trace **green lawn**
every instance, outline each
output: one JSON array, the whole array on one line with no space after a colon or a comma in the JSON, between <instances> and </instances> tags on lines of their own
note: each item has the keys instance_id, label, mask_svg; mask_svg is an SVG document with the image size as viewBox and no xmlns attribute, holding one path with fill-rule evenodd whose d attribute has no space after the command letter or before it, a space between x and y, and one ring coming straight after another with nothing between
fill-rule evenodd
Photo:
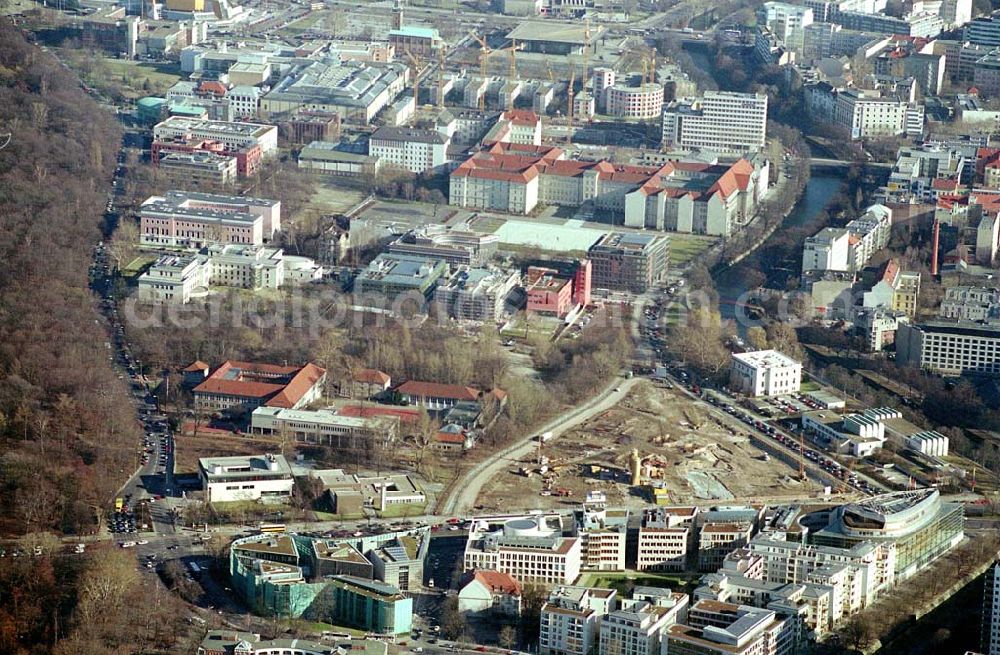
<instances>
[{"instance_id":1,"label":"green lawn","mask_svg":"<svg viewBox=\"0 0 1000 655\"><path fill-rule=\"evenodd\" d=\"M140 255L136 257L121 269L121 274L127 278L132 278L141 273L151 264L156 261L157 256L149 254L151 255Z\"/></svg>"},{"instance_id":2,"label":"green lawn","mask_svg":"<svg viewBox=\"0 0 1000 655\"><path fill-rule=\"evenodd\" d=\"M385 511L377 511L379 518L384 519L409 517L410 516L419 516L423 515L426 509L426 503L414 503L412 504L402 504L390 505Z\"/></svg>"},{"instance_id":3,"label":"green lawn","mask_svg":"<svg viewBox=\"0 0 1000 655\"><path fill-rule=\"evenodd\" d=\"M820 391L822 389L821 385L814 381L803 381L800 386L800 392L804 393Z\"/></svg>"},{"instance_id":4,"label":"green lawn","mask_svg":"<svg viewBox=\"0 0 1000 655\"><path fill-rule=\"evenodd\" d=\"M615 589L621 594L625 593L630 583L635 586L646 586L664 588L688 593L698 586L701 575L695 574L688 576L660 574L628 571L630 572L592 572L582 574L577 584L583 586Z\"/></svg>"},{"instance_id":5,"label":"green lawn","mask_svg":"<svg viewBox=\"0 0 1000 655\"><path fill-rule=\"evenodd\" d=\"M179 67L168 64L161 64L114 59L105 59L104 63L109 75L123 81L127 86L133 90L135 97L162 94L181 79Z\"/></svg>"},{"instance_id":6,"label":"green lawn","mask_svg":"<svg viewBox=\"0 0 1000 655\"><path fill-rule=\"evenodd\" d=\"M707 250L713 243L715 239L696 235L680 234L674 233L670 235L670 244L669 263L671 267L682 266L686 264Z\"/></svg>"}]
</instances>

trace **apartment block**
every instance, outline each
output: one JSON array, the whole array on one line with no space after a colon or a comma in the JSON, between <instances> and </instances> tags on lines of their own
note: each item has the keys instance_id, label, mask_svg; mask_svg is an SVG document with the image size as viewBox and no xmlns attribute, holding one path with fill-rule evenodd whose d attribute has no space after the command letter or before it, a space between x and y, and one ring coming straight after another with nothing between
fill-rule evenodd
<instances>
[{"instance_id":1,"label":"apartment block","mask_svg":"<svg viewBox=\"0 0 1000 655\"><path fill-rule=\"evenodd\" d=\"M701 525L698 535L698 570L706 572L716 570L721 567L723 562L728 554L746 545L754 531L754 525L749 522L707 522Z\"/></svg>"},{"instance_id":2,"label":"apartment block","mask_svg":"<svg viewBox=\"0 0 1000 655\"><path fill-rule=\"evenodd\" d=\"M996 563L987 570L984 580L983 602L981 616L981 630L980 649L984 655L1000 655L1000 563Z\"/></svg>"},{"instance_id":3,"label":"apartment block","mask_svg":"<svg viewBox=\"0 0 1000 655\"><path fill-rule=\"evenodd\" d=\"M994 319L1000 319L1000 290L990 287L959 286L946 288L944 297L939 308L939 317L945 319L956 319L970 321L986 321Z\"/></svg>"},{"instance_id":4,"label":"apartment block","mask_svg":"<svg viewBox=\"0 0 1000 655\"><path fill-rule=\"evenodd\" d=\"M669 627L664 635L666 644L664 651L670 655L792 655L798 647L796 621L780 618L774 611L702 599L689 608L687 624L679 624Z\"/></svg>"},{"instance_id":5,"label":"apartment block","mask_svg":"<svg viewBox=\"0 0 1000 655\"><path fill-rule=\"evenodd\" d=\"M551 592L540 613L539 655L590 655L596 651L599 643L599 628L602 617L617 608L618 602L616 590L566 586L558 586Z\"/></svg>"},{"instance_id":6,"label":"apartment block","mask_svg":"<svg viewBox=\"0 0 1000 655\"><path fill-rule=\"evenodd\" d=\"M458 206L520 214L530 213L539 203L575 207L590 203L597 209L623 214L627 226L661 230L726 235L736 230L751 218L767 190L769 163L761 158L755 158L753 163L745 159L726 165L668 160L656 166L641 166L566 159L564 151L553 147L497 143L465 160L450 174L449 203Z\"/></svg>"},{"instance_id":7,"label":"apartment block","mask_svg":"<svg viewBox=\"0 0 1000 655\"><path fill-rule=\"evenodd\" d=\"M895 312L900 312L912 319L916 313L920 288L921 277L919 272L902 270L897 260L889 260L885 265L876 283L863 296L863 307L868 308L880 308Z\"/></svg>"},{"instance_id":8,"label":"apartment block","mask_svg":"<svg viewBox=\"0 0 1000 655\"><path fill-rule=\"evenodd\" d=\"M803 246L802 265L803 274L810 271L848 271L850 233L847 229L826 227L815 235L806 238Z\"/></svg>"},{"instance_id":9,"label":"apartment block","mask_svg":"<svg viewBox=\"0 0 1000 655\"><path fill-rule=\"evenodd\" d=\"M383 165L391 165L417 174L438 171L446 164L449 139L438 131L405 127L380 127L369 138L369 156L378 158Z\"/></svg>"},{"instance_id":10,"label":"apartment block","mask_svg":"<svg viewBox=\"0 0 1000 655\"><path fill-rule=\"evenodd\" d=\"M714 91L707 91L700 99L676 101L664 108L662 123L662 146L689 149L697 148L721 152L748 153L763 148L766 136L767 95Z\"/></svg>"},{"instance_id":11,"label":"apartment block","mask_svg":"<svg viewBox=\"0 0 1000 655\"><path fill-rule=\"evenodd\" d=\"M765 2L757 11L758 23L766 25L775 36L780 39L787 48L799 54L803 53L805 30L813 21L813 10L807 6L797 5L781 2Z\"/></svg>"},{"instance_id":12,"label":"apartment block","mask_svg":"<svg viewBox=\"0 0 1000 655\"><path fill-rule=\"evenodd\" d=\"M598 655L661 655L661 640L666 629L685 620L688 601L687 595L682 593L671 593L667 590L661 590L667 592L656 598L661 604L656 604L647 600L626 600L620 602L621 607L603 617L600 623L598 651Z\"/></svg>"}]
</instances>

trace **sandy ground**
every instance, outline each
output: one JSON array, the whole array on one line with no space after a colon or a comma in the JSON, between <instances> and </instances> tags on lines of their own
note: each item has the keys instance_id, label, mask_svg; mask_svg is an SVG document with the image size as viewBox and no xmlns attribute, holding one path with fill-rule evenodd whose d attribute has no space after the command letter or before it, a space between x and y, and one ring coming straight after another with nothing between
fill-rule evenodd
<instances>
[{"instance_id":1,"label":"sandy ground","mask_svg":"<svg viewBox=\"0 0 1000 655\"><path fill-rule=\"evenodd\" d=\"M820 489L813 483L802 483L794 479L795 471L777 460L765 458L764 452L751 445L746 434L720 424L704 410L674 391L642 379L621 403L545 444L531 456L513 463L487 483L478 501L487 507L552 508L579 504L589 490L603 490L611 503L639 508L652 502L650 483L663 484L671 504L706 503L797 494L807 495ZM642 485L632 487L629 471L632 450L637 449L644 462ZM546 484L539 472L539 456L548 457L550 483ZM541 495L544 488L569 491L571 495ZM533 471L529 478L524 474L524 469Z\"/></svg>"}]
</instances>

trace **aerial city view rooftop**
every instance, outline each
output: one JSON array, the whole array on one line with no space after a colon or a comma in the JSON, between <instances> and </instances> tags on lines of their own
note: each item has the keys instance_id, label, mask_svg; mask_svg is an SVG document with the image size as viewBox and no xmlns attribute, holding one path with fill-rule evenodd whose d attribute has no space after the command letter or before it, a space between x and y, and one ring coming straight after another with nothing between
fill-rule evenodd
<instances>
[{"instance_id":1,"label":"aerial city view rooftop","mask_svg":"<svg viewBox=\"0 0 1000 655\"><path fill-rule=\"evenodd\" d=\"M1000 1L990 0L7 0L0 2L0 481L0 653L246 655L1000 655Z\"/></svg>"}]
</instances>

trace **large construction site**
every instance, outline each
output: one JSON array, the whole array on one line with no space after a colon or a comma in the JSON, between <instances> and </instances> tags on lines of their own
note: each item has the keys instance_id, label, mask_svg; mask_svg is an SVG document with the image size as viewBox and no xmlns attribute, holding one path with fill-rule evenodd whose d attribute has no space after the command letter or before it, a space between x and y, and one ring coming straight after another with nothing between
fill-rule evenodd
<instances>
[{"instance_id":1,"label":"large construction site","mask_svg":"<svg viewBox=\"0 0 1000 655\"><path fill-rule=\"evenodd\" d=\"M514 463L484 486L478 502L486 509L547 509L579 504L590 490L604 491L610 503L621 506L696 504L717 504L732 500L805 499L823 492L815 481L799 481L798 471L752 445L748 432L714 417L702 403L694 403L680 391L649 381L640 381L621 403L553 439L539 438L537 450L531 456Z\"/></svg>"}]
</instances>

